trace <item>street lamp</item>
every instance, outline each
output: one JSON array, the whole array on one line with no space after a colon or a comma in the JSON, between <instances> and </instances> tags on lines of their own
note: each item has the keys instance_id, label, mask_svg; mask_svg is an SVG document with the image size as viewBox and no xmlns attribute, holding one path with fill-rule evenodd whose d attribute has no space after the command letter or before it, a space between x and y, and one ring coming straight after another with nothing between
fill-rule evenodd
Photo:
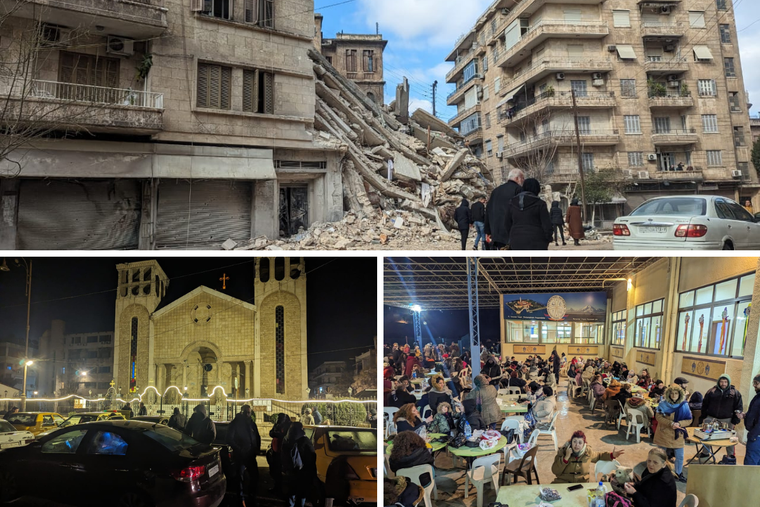
<instances>
[{"instance_id":1,"label":"street lamp","mask_svg":"<svg viewBox=\"0 0 760 507\"><path fill-rule=\"evenodd\" d=\"M32 275L32 261L27 262L24 258L15 259L16 266L21 266L22 261L26 274L26 278L25 293L27 297L27 312L25 338L25 348L24 361L30 365L32 361L29 361L29 342L30 320L31 287ZM24 384L22 390L22 411L26 411L26 365L25 363L24 378ZM6 259L4 259L2 265L0 265L0 271L6 272L11 271L7 264Z\"/></svg>"},{"instance_id":2,"label":"street lamp","mask_svg":"<svg viewBox=\"0 0 760 507\"><path fill-rule=\"evenodd\" d=\"M27 391L26 393L27 385L27 372L28 366L34 365L32 360L25 359L23 363L24 369L23 374L22 397L22 406L21 411L24 412L26 411L26 403Z\"/></svg>"}]
</instances>

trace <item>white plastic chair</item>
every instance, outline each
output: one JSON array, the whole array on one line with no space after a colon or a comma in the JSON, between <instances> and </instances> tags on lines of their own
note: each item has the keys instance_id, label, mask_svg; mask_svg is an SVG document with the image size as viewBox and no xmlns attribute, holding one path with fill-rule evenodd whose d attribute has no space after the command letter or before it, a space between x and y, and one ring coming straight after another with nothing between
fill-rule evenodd
<instances>
[{"instance_id":1,"label":"white plastic chair","mask_svg":"<svg viewBox=\"0 0 760 507\"><path fill-rule=\"evenodd\" d=\"M688 494L684 499L679 506L680 507L698 507L699 503L699 502L698 498L694 495L692 494Z\"/></svg>"},{"instance_id":2,"label":"white plastic chair","mask_svg":"<svg viewBox=\"0 0 760 507\"><path fill-rule=\"evenodd\" d=\"M393 407L384 407L384 421L386 425L385 437L386 439L396 432L395 423L394 425L393 420L394 414L400 409Z\"/></svg>"},{"instance_id":3,"label":"white plastic chair","mask_svg":"<svg viewBox=\"0 0 760 507\"><path fill-rule=\"evenodd\" d=\"M620 407L619 415L617 421L616 425L618 430L620 429L621 423L623 419L627 419L626 413L623 404L618 399L618 403Z\"/></svg>"},{"instance_id":4,"label":"white plastic chair","mask_svg":"<svg viewBox=\"0 0 760 507\"><path fill-rule=\"evenodd\" d=\"M510 395L518 395L518 396L523 393L520 387L515 386L513 387L511 386L507 388L509 392Z\"/></svg>"},{"instance_id":5,"label":"white plastic chair","mask_svg":"<svg viewBox=\"0 0 760 507\"><path fill-rule=\"evenodd\" d=\"M497 453L479 458L474 461L471 469L465 475L464 498L468 498L470 482L476 487L477 497L477 507L483 507L483 492L484 486L489 480L493 483L494 492L498 494L499 488L499 469L501 461L501 453Z\"/></svg>"},{"instance_id":6,"label":"white plastic chair","mask_svg":"<svg viewBox=\"0 0 760 507\"><path fill-rule=\"evenodd\" d=\"M583 395L583 386L580 386L576 385L575 380L573 379L569 381L568 388L568 394L570 393L571 387L572 389L573 398L576 398Z\"/></svg>"},{"instance_id":7,"label":"white plastic chair","mask_svg":"<svg viewBox=\"0 0 760 507\"><path fill-rule=\"evenodd\" d=\"M435 482L435 469L430 465L419 465L412 467L398 470L395 475L405 477L424 489L424 499L426 507L433 507L431 496L432 492L434 500L438 500L437 490ZM421 481L421 476L427 473L431 478L431 483L426 486L422 486Z\"/></svg>"},{"instance_id":8,"label":"white plastic chair","mask_svg":"<svg viewBox=\"0 0 760 507\"><path fill-rule=\"evenodd\" d=\"M552 418L551 423L549 429L545 430L536 429L535 431L538 431L539 435L551 435L553 439L555 453L558 449L556 429L556 420L559 414L559 410L555 410L555 412Z\"/></svg>"},{"instance_id":9,"label":"white plastic chair","mask_svg":"<svg viewBox=\"0 0 760 507\"><path fill-rule=\"evenodd\" d=\"M507 431L511 429L515 430L519 443L522 444L524 439L522 430L520 428L520 420L515 418L508 418L504 420L501 426L501 432ZM507 463L511 462L510 456L512 455L512 450L518 445L514 443L509 444L503 448L504 456L504 462Z\"/></svg>"},{"instance_id":10,"label":"white plastic chair","mask_svg":"<svg viewBox=\"0 0 760 507\"><path fill-rule=\"evenodd\" d=\"M616 460L611 461L600 461L596 462L595 466L594 475L594 482L599 481L599 473L606 475L616 470L621 464Z\"/></svg>"},{"instance_id":11,"label":"white plastic chair","mask_svg":"<svg viewBox=\"0 0 760 507\"><path fill-rule=\"evenodd\" d=\"M651 428L646 425L644 419L643 415L639 410L634 410L626 409L626 414L628 425L626 436L626 440L628 440L632 430L635 432L636 436L637 443L640 443L640 435L641 429L647 426L647 429L651 436Z\"/></svg>"},{"instance_id":12,"label":"white plastic chair","mask_svg":"<svg viewBox=\"0 0 760 507\"><path fill-rule=\"evenodd\" d=\"M424 421L428 417L434 415L432 410L430 406L426 405L423 409L421 413L421 417Z\"/></svg>"}]
</instances>

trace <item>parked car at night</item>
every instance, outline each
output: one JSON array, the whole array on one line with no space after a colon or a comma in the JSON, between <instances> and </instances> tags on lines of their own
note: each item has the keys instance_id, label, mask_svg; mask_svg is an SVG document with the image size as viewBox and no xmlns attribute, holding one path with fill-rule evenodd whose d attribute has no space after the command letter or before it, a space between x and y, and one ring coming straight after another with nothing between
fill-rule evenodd
<instances>
[{"instance_id":1,"label":"parked car at night","mask_svg":"<svg viewBox=\"0 0 760 507\"><path fill-rule=\"evenodd\" d=\"M613 226L613 249L618 250L666 250L670 249L693 250L733 250L760 249L760 218L754 216L733 200L719 196L684 195L659 197L648 200L627 216L617 218Z\"/></svg>"},{"instance_id":2,"label":"parked car at night","mask_svg":"<svg viewBox=\"0 0 760 507\"><path fill-rule=\"evenodd\" d=\"M8 421L0 419L0 449L7 449L15 447L20 447L29 444L35 440L35 436L29 431L19 431L11 424Z\"/></svg>"},{"instance_id":3,"label":"parked car at night","mask_svg":"<svg viewBox=\"0 0 760 507\"><path fill-rule=\"evenodd\" d=\"M168 425L169 418L164 416L136 416L130 419L132 421L139 421L148 422L156 424L160 424L165 426L169 426Z\"/></svg>"},{"instance_id":4,"label":"parked car at night","mask_svg":"<svg viewBox=\"0 0 760 507\"><path fill-rule=\"evenodd\" d=\"M14 414L9 415L6 420L19 431L28 431L35 435L59 428L64 421L64 419L60 414L51 412L19 412Z\"/></svg>"},{"instance_id":5,"label":"parked car at night","mask_svg":"<svg viewBox=\"0 0 760 507\"><path fill-rule=\"evenodd\" d=\"M117 411L107 411L105 412L85 412L73 414L63 421L60 426L61 428L83 423L107 420L125 420L125 417Z\"/></svg>"},{"instance_id":6,"label":"parked car at night","mask_svg":"<svg viewBox=\"0 0 760 507\"><path fill-rule=\"evenodd\" d=\"M0 502L7 503L19 498L34 498L81 506L99 506L105 503L135 507L178 507L182 506L218 507L224 499L226 479L222 471L218 449L198 442L180 432L162 425L130 420L94 422L66 427L47 435L24 447L9 449L0 454ZM43 477L44 487L39 486Z\"/></svg>"},{"instance_id":7,"label":"parked car at night","mask_svg":"<svg viewBox=\"0 0 760 507\"><path fill-rule=\"evenodd\" d=\"M325 485L324 497L333 498L337 504L350 503L354 504L367 503L377 503L377 430L372 428L329 426L308 426L303 429L313 443L316 454L317 472L318 477Z\"/></svg>"}]
</instances>

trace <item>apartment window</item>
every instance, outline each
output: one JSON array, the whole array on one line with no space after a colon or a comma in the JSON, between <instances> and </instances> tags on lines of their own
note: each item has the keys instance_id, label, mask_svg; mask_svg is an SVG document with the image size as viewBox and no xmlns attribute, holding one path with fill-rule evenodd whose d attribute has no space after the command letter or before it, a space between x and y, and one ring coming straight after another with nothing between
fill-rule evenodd
<instances>
[{"instance_id":1,"label":"apartment window","mask_svg":"<svg viewBox=\"0 0 760 507\"><path fill-rule=\"evenodd\" d=\"M254 23L256 20L256 13L255 4L256 0L244 0L245 19L246 23Z\"/></svg>"},{"instance_id":2,"label":"apartment window","mask_svg":"<svg viewBox=\"0 0 760 507\"><path fill-rule=\"evenodd\" d=\"M725 44L730 44L731 42L730 26L727 24L720 24L719 26L721 42Z\"/></svg>"},{"instance_id":3,"label":"apartment window","mask_svg":"<svg viewBox=\"0 0 760 507\"><path fill-rule=\"evenodd\" d=\"M716 5L718 10L722 10L723 11L727 10L727 4L726 0L716 0Z\"/></svg>"},{"instance_id":4,"label":"apartment window","mask_svg":"<svg viewBox=\"0 0 760 507\"><path fill-rule=\"evenodd\" d=\"M363 66L364 72L369 73L375 73L375 68L374 51L370 50L363 50Z\"/></svg>"},{"instance_id":5,"label":"apartment window","mask_svg":"<svg viewBox=\"0 0 760 507\"><path fill-rule=\"evenodd\" d=\"M482 59L482 67L484 72L488 71L488 60L487 56L484 56Z\"/></svg>"},{"instance_id":6,"label":"apartment window","mask_svg":"<svg viewBox=\"0 0 760 507\"><path fill-rule=\"evenodd\" d=\"M497 95L500 91L501 87L501 79L502 78L498 77L494 80L494 91Z\"/></svg>"},{"instance_id":7,"label":"apartment window","mask_svg":"<svg viewBox=\"0 0 760 507\"><path fill-rule=\"evenodd\" d=\"M621 89L621 96L626 97L636 97L636 79L620 79Z\"/></svg>"},{"instance_id":8,"label":"apartment window","mask_svg":"<svg viewBox=\"0 0 760 507\"><path fill-rule=\"evenodd\" d=\"M223 19L232 19L232 10L231 8L232 0L204 0L202 13L211 16Z\"/></svg>"},{"instance_id":9,"label":"apartment window","mask_svg":"<svg viewBox=\"0 0 760 507\"><path fill-rule=\"evenodd\" d=\"M591 120L589 116L577 116L578 121L579 133L582 135L591 135Z\"/></svg>"},{"instance_id":10,"label":"apartment window","mask_svg":"<svg viewBox=\"0 0 760 507\"><path fill-rule=\"evenodd\" d=\"M592 153L582 153L582 159L583 167L584 171L593 171L594 169L594 154Z\"/></svg>"},{"instance_id":11,"label":"apartment window","mask_svg":"<svg viewBox=\"0 0 760 507\"><path fill-rule=\"evenodd\" d=\"M704 97L713 97L717 95L716 90L716 84L715 80L698 80L698 90L699 96Z\"/></svg>"},{"instance_id":12,"label":"apartment window","mask_svg":"<svg viewBox=\"0 0 760 507\"><path fill-rule=\"evenodd\" d=\"M243 111L248 112L267 114L274 114L274 74L257 70L245 69L243 72Z\"/></svg>"},{"instance_id":13,"label":"apartment window","mask_svg":"<svg viewBox=\"0 0 760 507\"><path fill-rule=\"evenodd\" d=\"M475 77L478 72L477 59L473 59L463 70L463 75L464 83L468 82Z\"/></svg>"},{"instance_id":14,"label":"apartment window","mask_svg":"<svg viewBox=\"0 0 760 507\"><path fill-rule=\"evenodd\" d=\"M110 344L112 340L110 335L101 335L99 338L99 343L104 344Z\"/></svg>"},{"instance_id":15,"label":"apartment window","mask_svg":"<svg viewBox=\"0 0 760 507\"><path fill-rule=\"evenodd\" d=\"M630 20L630 10L613 10L613 21L614 27L631 27Z\"/></svg>"},{"instance_id":16,"label":"apartment window","mask_svg":"<svg viewBox=\"0 0 760 507\"><path fill-rule=\"evenodd\" d=\"M346 50L346 72L357 72L357 50Z\"/></svg>"},{"instance_id":17,"label":"apartment window","mask_svg":"<svg viewBox=\"0 0 760 507\"><path fill-rule=\"evenodd\" d=\"M491 157L493 154L493 150L492 141L490 140L486 140L485 142L486 152L488 157Z\"/></svg>"},{"instance_id":18,"label":"apartment window","mask_svg":"<svg viewBox=\"0 0 760 507\"><path fill-rule=\"evenodd\" d=\"M612 334L611 345L625 345L627 318L627 310L623 310L613 314L612 319Z\"/></svg>"},{"instance_id":19,"label":"apartment window","mask_svg":"<svg viewBox=\"0 0 760 507\"><path fill-rule=\"evenodd\" d=\"M87 344L96 343L97 343L98 339L98 337L96 336L88 336L87 339Z\"/></svg>"},{"instance_id":20,"label":"apartment window","mask_svg":"<svg viewBox=\"0 0 760 507\"><path fill-rule=\"evenodd\" d=\"M71 343L74 344L80 344L81 342L81 337L77 336L73 337L72 336Z\"/></svg>"},{"instance_id":21,"label":"apartment window","mask_svg":"<svg viewBox=\"0 0 760 507\"><path fill-rule=\"evenodd\" d=\"M644 164L643 152L628 152L628 163L630 167L642 167Z\"/></svg>"},{"instance_id":22,"label":"apartment window","mask_svg":"<svg viewBox=\"0 0 760 507\"><path fill-rule=\"evenodd\" d=\"M98 368L98 373L111 373L111 367L109 366L102 366Z\"/></svg>"},{"instance_id":23,"label":"apartment window","mask_svg":"<svg viewBox=\"0 0 760 507\"><path fill-rule=\"evenodd\" d=\"M676 349L680 351L691 353L711 355L741 357L743 354L755 278L755 273L752 273L679 294L679 301Z\"/></svg>"},{"instance_id":24,"label":"apartment window","mask_svg":"<svg viewBox=\"0 0 760 507\"><path fill-rule=\"evenodd\" d=\"M703 11L689 11L689 16L690 24L691 28L705 28L705 17Z\"/></svg>"},{"instance_id":25,"label":"apartment window","mask_svg":"<svg viewBox=\"0 0 760 507\"><path fill-rule=\"evenodd\" d=\"M587 80L571 80L571 88L574 93L576 97L588 97L587 86Z\"/></svg>"},{"instance_id":26,"label":"apartment window","mask_svg":"<svg viewBox=\"0 0 760 507\"><path fill-rule=\"evenodd\" d=\"M728 77L736 77L734 61L734 57L726 57L724 58L724 62L725 76Z\"/></svg>"},{"instance_id":27,"label":"apartment window","mask_svg":"<svg viewBox=\"0 0 760 507\"><path fill-rule=\"evenodd\" d=\"M624 118L625 134L641 134L640 117L637 115L625 115Z\"/></svg>"},{"instance_id":28,"label":"apartment window","mask_svg":"<svg viewBox=\"0 0 760 507\"><path fill-rule=\"evenodd\" d=\"M735 127L734 128L734 140L735 146L739 147L741 146L745 146L745 138L744 131L743 127L739 126Z\"/></svg>"},{"instance_id":29,"label":"apartment window","mask_svg":"<svg viewBox=\"0 0 760 507\"><path fill-rule=\"evenodd\" d=\"M483 101L485 101L489 100L490 96L489 91L489 86L487 85L486 84L483 88Z\"/></svg>"},{"instance_id":30,"label":"apartment window","mask_svg":"<svg viewBox=\"0 0 760 507\"><path fill-rule=\"evenodd\" d=\"M198 63L197 90L197 107L202 108L230 109L231 85L231 68L214 64Z\"/></svg>"},{"instance_id":31,"label":"apartment window","mask_svg":"<svg viewBox=\"0 0 760 507\"><path fill-rule=\"evenodd\" d=\"M491 27L490 25L491 33L491 37L492 37L496 34L497 28L497 21L495 18L491 20Z\"/></svg>"},{"instance_id":32,"label":"apartment window","mask_svg":"<svg viewBox=\"0 0 760 507\"><path fill-rule=\"evenodd\" d=\"M258 3L256 11L256 24L261 27L270 28L274 28L274 0L255 0Z\"/></svg>"},{"instance_id":33,"label":"apartment window","mask_svg":"<svg viewBox=\"0 0 760 507\"><path fill-rule=\"evenodd\" d=\"M652 302L636 306L636 314L634 338L634 346L641 348L659 349L661 342L661 335L663 319L663 307L664 299L660 299Z\"/></svg>"},{"instance_id":34,"label":"apartment window","mask_svg":"<svg viewBox=\"0 0 760 507\"><path fill-rule=\"evenodd\" d=\"M76 53L60 52L59 82L72 83L112 88L117 87L119 80L119 59L100 57ZM87 99L90 92L84 91L67 93L81 93L85 95L81 99ZM60 98L62 93L69 87L61 87L58 93ZM78 95L70 98L81 98ZM115 102L117 97L113 97Z\"/></svg>"},{"instance_id":35,"label":"apartment window","mask_svg":"<svg viewBox=\"0 0 760 507\"><path fill-rule=\"evenodd\" d=\"M490 113L486 113L485 116L485 126L487 129L491 128L491 120Z\"/></svg>"},{"instance_id":36,"label":"apartment window","mask_svg":"<svg viewBox=\"0 0 760 507\"><path fill-rule=\"evenodd\" d=\"M740 97L738 92L729 92L729 100L730 108L732 112L741 112Z\"/></svg>"},{"instance_id":37,"label":"apartment window","mask_svg":"<svg viewBox=\"0 0 760 507\"><path fill-rule=\"evenodd\" d=\"M325 57L329 64L331 65L333 64L333 60L332 56L328 56L326 57Z\"/></svg>"},{"instance_id":38,"label":"apartment window","mask_svg":"<svg viewBox=\"0 0 760 507\"><path fill-rule=\"evenodd\" d=\"M704 133L718 133L718 128L717 115L711 114L706 115L702 115L702 121L703 129Z\"/></svg>"},{"instance_id":39,"label":"apartment window","mask_svg":"<svg viewBox=\"0 0 760 507\"><path fill-rule=\"evenodd\" d=\"M670 133L671 129L670 118L668 117L654 117L655 134L666 134Z\"/></svg>"},{"instance_id":40,"label":"apartment window","mask_svg":"<svg viewBox=\"0 0 760 507\"><path fill-rule=\"evenodd\" d=\"M565 23L570 24L580 24L582 19L582 13L581 9L577 8L569 8L564 10L564 19Z\"/></svg>"},{"instance_id":41,"label":"apartment window","mask_svg":"<svg viewBox=\"0 0 760 507\"><path fill-rule=\"evenodd\" d=\"M722 150L706 150L707 165L711 167L720 167L723 165L722 158Z\"/></svg>"},{"instance_id":42,"label":"apartment window","mask_svg":"<svg viewBox=\"0 0 760 507\"><path fill-rule=\"evenodd\" d=\"M502 135L498 136L497 137L497 147L498 147L497 151L499 152L503 152L504 150L504 136Z\"/></svg>"}]
</instances>

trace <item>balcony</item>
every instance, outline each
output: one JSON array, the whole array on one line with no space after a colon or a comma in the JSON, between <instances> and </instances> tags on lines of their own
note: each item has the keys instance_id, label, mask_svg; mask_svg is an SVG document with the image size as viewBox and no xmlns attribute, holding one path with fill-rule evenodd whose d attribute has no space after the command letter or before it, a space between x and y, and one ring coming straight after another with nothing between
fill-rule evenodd
<instances>
[{"instance_id":1,"label":"balcony","mask_svg":"<svg viewBox=\"0 0 760 507\"><path fill-rule=\"evenodd\" d=\"M664 132L655 132L652 136L652 141L655 146L679 146L695 144L697 143L699 138L696 129L687 129L683 130L671 130Z\"/></svg>"},{"instance_id":2,"label":"balcony","mask_svg":"<svg viewBox=\"0 0 760 507\"><path fill-rule=\"evenodd\" d=\"M517 107L512 110L512 118L507 120L509 125L515 125L526 119L551 108L562 108L566 109L572 107L572 92L561 92L559 93L545 93L529 100L527 104ZM616 106L616 100L614 92L588 92L583 96L576 96L576 101L578 108L589 109L608 109Z\"/></svg>"},{"instance_id":3,"label":"balcony","mask_svg":"<svg viewBox=\"0 0 760 507\"><path fill-rule=\"evenodd\" d=\"M684 36L685 30L685 25L682 23L670 23L648 22L644 22L641 26L642 37L647 38L680 38Z\"/></svg>"},{"instance_id":4,"label":"balcony","mask_svg":"<svg viewBox=\"0 0 760 507\"><path fill-rule=\"evenodd\" d=\"M675 74L688 71L689 67L688 61L685 57L668 59L660 59L657 57L648 57L644 64L645 71L649 74L656 75Z\"/></svg>"},{"instance_id":5,"label":"balcony","mask_svg":"<svg viewBox=\"0 0 760 507\"><path fill-rule=\"evenodd\" d=\"M482 74L475 74L473 78L468 81L457 88L454 92L450 93L447 97L447 105L452 106L462 101L466 92L475 85L479 85L482 84Z\"/></svg>"},{"instance_id":6,"label":"balcony","mask_svg":"<svg viewBox=\"0 0 760 507\"><path fill-rule=\"evenodd\" d=\"M666 96L649 96L649 105L650 109L681 109L693 107L694 101L690 94L685 96L680 95Z\"/></svg>"},{"instance_id":7,"label":"balcony","mask_svg":"<svg viewBox=\"0 0 760 507\"><path fill-rule=\"evenodd\" d=\"M20 123L27 123L48 130L85 130L93 132L132 134L144 135L157 133L163 130L163 94L125 89L121 89L57 82L36 80L31 82L31 86L25 96L12 94L9 101L10 117L19 118Z\"/></svg>"},{"instance_id":8,"label":"balcony","mask_svg":"<svg viewBox=\"0 0 760 507\"><path fill-rule=\"evenodd\" d=\"M573 40L584 39L598 39L606 37L609 33L609 27L600 21L582 22L571 24L564 20L554 20L548 19L539 21L536 25L530 26L528 30L514 46L501 54L497 61L497 65L504 68L512 67L531 55L529 51L551 38L573 38Z\"/></svg>"},{"instance_id":9,"label":"balcony","mask_svg":"<svg viewBox=\"0 0 760 507\"><path fill-rule=\"evenodd\" d=\"M16 0L0 0L6 12L14 12L13 16L37 20L70 28L103 26L102 33L135 38L146 38L160 35L167 27L167 9L163 7L163 0L80 0L75 2L68 0L27 0L23 2Z\"/></svg>"},{"instance_id":10,"label":"balcony","mask_svg":"<svg viewBox=\"0 0 760 507\"><path fill-rule=\"evenodd\" d=\"M483 130L481 126L478 126L464 135L466 142L473 144L478 144L482 142L483 138Z\"/></svg>"},{"instance_id":11,"label":"balcony","mask_svg":"<svg viewBox=\"0 0 760 507\"><path fill-rule=\"evenodd\" d=\"M544 149L553 146L574 146L577 142L575 130L570 129L564 129L545 132L519 143L510 145L504 152L504 156L508 158L518 158L532 151ZM619 130L606 130L582 131L580 134L581 143L585 146L614 146L618 144L620 139Z\"/></svg>"},{"instance_id":12,"label":"balcony","mask_svg":"<svg viewBox=\"0 0 760 507\"><path fill-rule=\"evenodd\" d=\"M472 107L462 111L451 118L448 123L451 128L457 128L461 122L473 114L481 112L481 104L479 103Z\"/></svg>"},{"instance_id":13,"label":"balcony","mask_svg":"<svg viewBox=\"0 0 760 507\"><path fill-rule=\"evenodd\" d=\"M480 49L479 43L473 43L473 48L463 54L456 57L455 66L452 70L447 73L446 78L446 82L450 83L455 82L458 80L460 74L471 60L480 54Z\"/></svg>"},{"instance_id":14,"label":"balcony","mask_svg":"<svg viewBox=\"0 0 760 507\"><path fill-rule=\"evenodd\" d=\"M611 72L613 69L613 63L607 58L595 58L590 55L582 60L554 59L545 59L526 69L522 69L514 74L509 85L505 85L505 80L502 81L502 92L504 95L519 85L528 83L538 81L552 74L561 72L584 73Z\"/></svg>"},{"instance_id":15,"label":"balcony","mask_svg":"<svg viewBox=\"0 0 760 507\"><path fill-rule=\"evenodd\" d=\"M664 170L649 171L650 179L677 182L702 182L705 178L701 167L688 166L692 169L688 169L681 171L662 171Z\"/></svg>"}]
</instances>

